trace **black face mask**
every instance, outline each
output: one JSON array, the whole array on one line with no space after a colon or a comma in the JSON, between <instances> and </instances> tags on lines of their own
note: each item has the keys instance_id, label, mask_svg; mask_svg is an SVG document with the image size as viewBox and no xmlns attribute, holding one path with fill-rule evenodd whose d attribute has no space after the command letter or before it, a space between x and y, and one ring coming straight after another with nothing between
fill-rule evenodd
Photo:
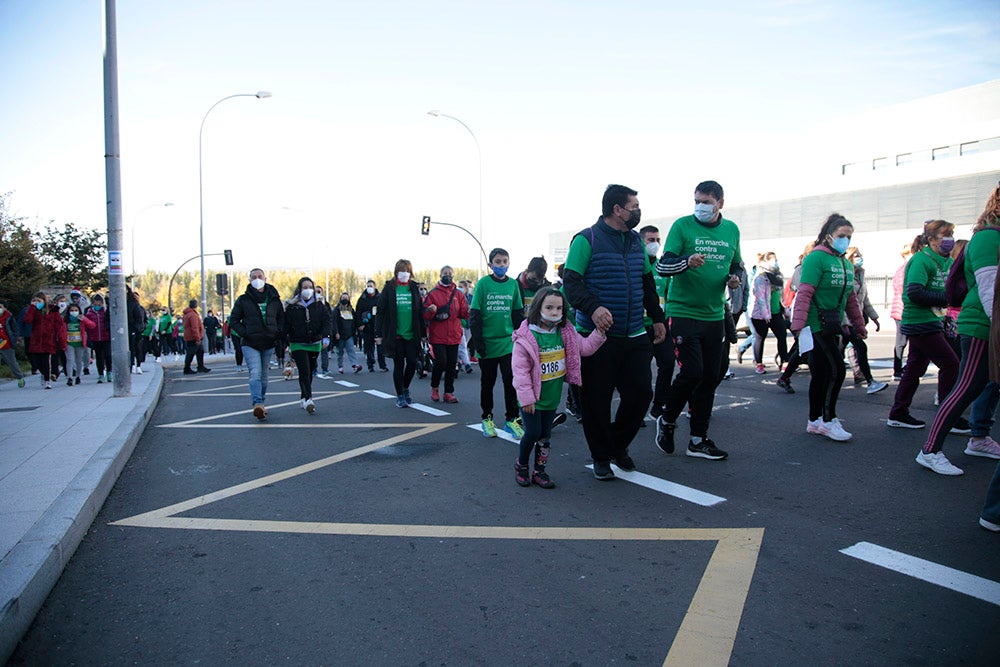
<instances>
[{"instance_id":1,"label":"black face mask","mask_svg":"<svg viewBox=\"0 0 1000 667\"><path fill-rule=\"evenodd\" d=\"M349 303L349 299L345 298L341 298L340 303L346 305Z\"/></svg>"},{"instance_id":2,"label":"black face mask","mask_svg":"<svg viewBox=\"0 0 1000 667\"><path fill-rule=\"evenodd\" d=\"M448 285L452 283L453 277L450 275L444 275L440 277L440 282L445 285Z\"/></svg>"},{"instance_id":3,"label":"black face mask","mask_svg":"<svg viewBox=\"0 0 1000 667\"><path fill-rule=\"evenodd\" d=\"M636 228L640 224L641 213L640 209L635 209L630 212L629 218L626 222L627 227L631 230Z\"/></svg>"},{"instance_id":4,"label":"black face mask","mask_svg":"<svg viewBox=\"0 0 1000 667\"><path fill-rule=\"evenodd\" d=\"M525 282L529 290L536 291L539 289L541 285L540 281L536 279L528 278Z\"/></svg>"}]
</instances>

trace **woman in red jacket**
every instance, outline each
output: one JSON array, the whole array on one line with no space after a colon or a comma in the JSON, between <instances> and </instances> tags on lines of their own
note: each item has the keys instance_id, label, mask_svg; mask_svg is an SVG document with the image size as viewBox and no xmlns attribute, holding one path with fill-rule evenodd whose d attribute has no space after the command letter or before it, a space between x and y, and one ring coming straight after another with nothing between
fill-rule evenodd
<instances>
[{"instance_id":1,"label":"woman in red jacket","mask_svg":"<svg viewBox=\"0 0 1000 667\"><path fill-rule=\"evenodd\" d=\"M65 350L67 343L67 335L65 323L60 315L58 305L50 304L45 293L39 291L33 297L24 318L32 327L31 353L42 375L42 383L45 389L51 389L51 382L57 380L59 371L58 353Z\"/></svg>"},{"instance_id":2,"label":"woman in red jacket","mask_svg":"<svg viewBox=\"0 0 1000 667\"><path fill-rule=\"evenodd\" d=\"M445 377L445 390L443 399L445 403L458 403L457 399L454 395L454 383L457 372L458 348L462 341L463 333L461 320L469 318L469 308L464 294L456 286L453 281L454 269L448 265L441 269L439 282L427 295L424 300L423 318L428 321L428 339L433 349L434 357L434 364L431 376L431 397L434 402L440 400L439 387L442 372Z\"/></svg>"}]
</instances>

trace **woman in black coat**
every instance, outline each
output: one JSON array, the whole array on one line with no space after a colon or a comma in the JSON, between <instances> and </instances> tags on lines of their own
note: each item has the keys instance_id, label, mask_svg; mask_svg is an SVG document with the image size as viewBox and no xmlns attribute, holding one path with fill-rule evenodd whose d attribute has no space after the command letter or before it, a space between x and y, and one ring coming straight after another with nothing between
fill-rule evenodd
<instances>
[{"instance_id":1,"label":"woman in black coat","mask_svg":"<svg viewBox=\"0 0 1000 667\"><path fill-rule=\"evenodd\" d=\"M393 379L397 395L396 407L408 407L412 402L409 392L409 385L414 375L423 332L422 302L416 282L412 280L412 265L408 260L400 259L396 264L393 279L387 281L380 295L375 322L375 343L383 346L386 356L391 356L394 361Z\"/></svg>"},{"instance_id":2,"label":"woman in black coat","mask_svg":"<svg viewBox=\"0 0 1000 667\"><path fill-rule=\"evenodd\" d=\"M329 308L315 297L315 287L311 278L303 277L298 282L293 298L286 304L285 315L285 336L288 341L291 355L297 367L301 396L301 407L311 414L315 413L315 407L312 397L312 379L317 367L317 359L322 349L329 346L332 324L332 320Z\"/></svg>"}]
</instances>

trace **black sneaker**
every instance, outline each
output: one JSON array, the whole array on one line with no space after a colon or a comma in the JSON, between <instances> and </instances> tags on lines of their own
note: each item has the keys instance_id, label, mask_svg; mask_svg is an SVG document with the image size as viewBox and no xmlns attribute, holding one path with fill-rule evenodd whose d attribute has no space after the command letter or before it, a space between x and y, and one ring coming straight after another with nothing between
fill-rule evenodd
<instances>
[{"instance_id":1,"label":"black sneaker","mask_svg":"<svg viewBox=\"0 0 1000 667\"><path fill-rule=\"evenodd\" d=\"M609 462L602 462L594 461L593 470L593 474L596 479L604 481L613 480L615 476L612 470Z\"/></svg>"},{"instance_id":2,"label":"black sneaker","mask_svg":"<svg viewBox=\"0 0 1000 667\"><path fill-rule=\"evenodd\" d=\"M794 388L791 385L790 381L782 377L776 381L776 385L782 389L789 394L794 394L795 392Z\"/></svg>"},{"instance_id":3,"label":"black sneaker","mask_svg":"<svg viewBox=\"0 0 1000 667\"><path fill-rule=\"evenodd\" d=\"M191 369L187 368L183 370L183 374L187 375L191 375L198 374L196 373L198 372Z\"/></svg>"},{"instance_id":4,"label":"black sneaker","mask_svg":"<svg viewBox=\"0 0 1000 667\"><path fill-rule=\"evenodd\" d=\"M649 415L655 419L656 418L663 414L663 410L662 405L654 402L649 411Z\"/></svg>"},{"instance_id":5,"label":"black sneaker","mask_svg":"<svg viewBox=\"0 0 1000 667\"><path fill-rule=\"evenodd\" d=\"M897 428L920 429L924 428L926 424L924 421L915 418L908 414L895 418L889 417L886 422L887 426Z\"/></svg>"},{"instance_id":6,"label":"black sneaker","mask_svg":"<svg viewBox=\"0 0 1000 667\"><path fill-rule=\"evenodd\" d=\"M614 458L614 462L622 471L631 472L636 470L636 466L632 458L627 454Z\"/></svg>"},{"instance_id":7,"label":"black sneaker","mask_svg":"<svg viewBox=\"0 0 1000 667\"><path fill-rule=\"evenodd\" d=\"M565 412L558 412L553 419L552 424L553 427L563 424L567 421L567 417Z\"/></svg>"},{"instance_id":8,"label":"black sneaker","mask_svg":"<svg viewBox=\"0 0 1000 667\"><path fill-rule=\"evenodd\" d=\"M963 435L971 435L971 428L968 420L963 417L959 417L949 432L952 434Z\"/></svg>"},{"instance_id":9,"label":"black sneaker","mask_svg":"<svg viewBox=\"0 0 1000 667\"><path fill-rule=\"evenodd\" d=\"M668 423L662 415L656 420L657 429L655 441L656 446L665 454L672 454L674 451L674 431L677 426L673 423Z\"/></svg>"},{"instance_id":10,"label":"black sneaker","mask_svg":"<svg viewBox=\"0 0 1000 667\"><path fill-rule=\"evenodd\" d=\"M699 444L689 443L686 453L687 456L703 458L713 460L724 460L728 457L728 453L716 447L714 442L710 439L704 438Z\"/></svg>"}]
</instances>

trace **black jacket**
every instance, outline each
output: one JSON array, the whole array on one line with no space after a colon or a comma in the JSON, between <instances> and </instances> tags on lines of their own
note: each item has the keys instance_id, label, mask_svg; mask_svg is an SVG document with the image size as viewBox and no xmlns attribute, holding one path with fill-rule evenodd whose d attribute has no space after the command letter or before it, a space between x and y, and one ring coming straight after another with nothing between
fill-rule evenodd
<instances>
[{"instance_id":1,"label":"black jacket","mask_svg":"<svg viewBox=\"0 0 1000 667\"><path fill-rule=\"evenodd\" d=\"M213 315L209 315L204 318L203 323L204 328L207 333L212 334L218 329L219 329L221 325L217 317Z\"/></svg>"},{"instance_id":2,"label":"black jacket","mask_svg":"<svg viewBox=\"0 0 1000 667\"><path fill-rule=\"evenodd\" d=\"M239 297L233 307L230 320L231 331L240 337L242 344L262 351L273 348L278 338L285 331L285 313L281 299L276 289L267 283L261 293L248 284L244 294ZM266 303L266 322L262 315L259 304Z\"/></svg>"},{"instance_id":3,"label":"black jacket","mask_svg":"<svg viewBox=\"0 0 1000 667\"><path fill-rule=\"evenodd\" d=\"M314 300L309 306L305 306L296 298L287 305L285 312L285 326L284 331L289 343L296 343L313 344L331 337L331 319L330 310L325 303Z\"/></svg>"},{"instance_id":4,"label":"black jacket","mask_svg":"<svg viewBox=\"0 0 1000 667\"><path fill-rule=\"evenodd\" d=\"M138 300L132 300L126 299L126 307L128 329L131 334L141 334L146 325L147 319L146 312L142 307Z\"/></svg>"},{"instance_id":5,"label":"black jacket","mask_svg":"<svg viewBox=\"0 0 1000 667\"><path fill-rule=\"evenodd\" d=\"M371 296L365 290L357 301L355 308L356 324L359 329L369 324L374 325L372 311L373 308L377 307L380 293L377 289Z\"/></svg>"},{"instance_id":6,"label":"black jacket","mask_svg":"<svg viewBox=\"0 0 1000 667\"><path fill-rule=\"evenodd\" d=\"M394 354L396 341L397 319L397 312L394 280L386 282L378 300L377 311L375 319L375 338L382 338L383 350L388 357ZM422 301L416 281L412 280L408 283L412 298L413 331L416 339L422 339L424 335L424 320L422 316Z\"/></svg>"},{"instance_id":7,"label":"black jacket","mask_svg":"<svg viewBox=\"0 0 1000 667\"><path fill-rule=\"evenodd\" d=\"M354 337L359 323L356 315L352 309L347 311L353 316L349 319L344 316L344 312L339 303L331 306L333 313L333 333L339 335L341 340L345 340Z\"/></svg>"}]
</instances>

